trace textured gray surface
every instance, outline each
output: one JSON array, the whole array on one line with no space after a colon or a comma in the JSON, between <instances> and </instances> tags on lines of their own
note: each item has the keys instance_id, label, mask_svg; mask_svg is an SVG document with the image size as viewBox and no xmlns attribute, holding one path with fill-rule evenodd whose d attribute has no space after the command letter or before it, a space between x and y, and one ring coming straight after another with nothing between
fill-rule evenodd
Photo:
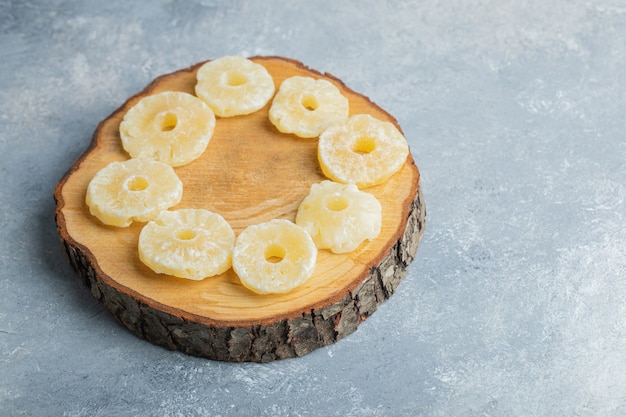
<instances>
[{"instance_id":1,"label":"textured gray surface","mask_svg":"<svg viewBox=\"0 0 626 417\"><path fill-rule=\"evenodd\" d=\"M0 415L5 416L615 416L626 415L626 70L626 3L620 0L514 0L257 2L247 1L132 2L120 1L5 1L0 1L0 271ZM288 56L333 74L396 116L406 134L422 176L428 214L426 233L417 257L397 292L349 338L300 358L262 365L220 363L169 352L136 338L115 322L83 288L64 258L54 226L52 190L60 177L87 145L97 123L157 75L225 54Z\"/></svg>"}]
</instances>

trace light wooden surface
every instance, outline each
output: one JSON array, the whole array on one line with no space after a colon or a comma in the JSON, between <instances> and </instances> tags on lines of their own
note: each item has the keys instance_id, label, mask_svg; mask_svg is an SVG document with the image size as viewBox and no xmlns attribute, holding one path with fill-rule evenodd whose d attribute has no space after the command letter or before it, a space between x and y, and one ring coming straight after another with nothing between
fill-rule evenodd
<instances>
[{"instance_id":1,"label":"light wooden surface","mask_svg":"<svg viewBox=\"0 0 626 417\"><path fill-rule=\"evenodd\" d=\"M124 113L143 96L166 90L193 92L198 65L158 78L143 91L132 98L98 126L91 145L58 185L56 195L58 200L57 219L61 236L66 242L83 250L93 267L97 276L104 284L153 308L184 319L204 324L232 326L266 324L293 317L338 301L362 282L374 266L378 265L404 233L409 207L416 197L419 185L419 173L410 155L402 169L385 184L367 189L379 199L383 207L383 227L378 238L347 254L337 255L325 250L319 252L315 273L310 280L290 293L279 295L257 295L243 287L232 269L221 275L198 282L155 274L140 262L137 253L137 239L143 223L136 223L127 228L107 227L90 215L84 201L87 184L96 172L110 162L129 158L121 146L118 128ZM214 134L204 154L193 163L174 169L184 183L183 200L175 208L204 208L221 214L231 225L237 235L246 226L275 218L294 220L297 207L311 185L324 179L317 161L316 139L303 139L279 133L267 119L269 105L252 115L229 118L218 118ZM257 57L253 60L264 65L273 77L277 88L285 78L295 75L324 77L338 86L350 101L350 114L366 113L383 120L396 120L365 97L352 91L333 77L306 68L298 62L276 57Z\"/></svg>"}]
</instances>

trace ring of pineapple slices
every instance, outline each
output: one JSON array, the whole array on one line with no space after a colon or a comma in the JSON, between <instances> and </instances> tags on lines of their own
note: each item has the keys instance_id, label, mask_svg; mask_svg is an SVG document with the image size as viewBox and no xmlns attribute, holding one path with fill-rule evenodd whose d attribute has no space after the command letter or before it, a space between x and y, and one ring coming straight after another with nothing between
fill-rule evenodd
<instances>
[{"instance_id":1,"label":"ring of pineapple slices","mask_svg":"<svg viewBox=\"0 0 626 417\"><path fill-rule=\"evenodd\" d=\"M120 227L128 227L133 221L146 222L157 216L160 211L167 209L179 203L182 198L183 184L172 167L162 162L139 158L134 158L121 162L115 161L108 164L94 175L88 185L85 200L91 214L98 218L103 224Z\"/></svg>"},{"instance_id":2,"label":"ring of pineapple slices","mask_svg":"<svg viewBox=\"0 0 626 417\"><path fill-rule=\"evenodd\" d=\"M198 158L205 150L213 134L216 122L214 112L202 101L189 93L170 91L166 91L145 97L128 110L120 124L119 130L123 147L131 157L146 157L161 161L175 167L185 165Z\"/></svg>"},{"instance_id":3,"label":"ring of pineapple slices","mask_svg":"<svg viewBox=\"0 0 626 417\"><path fill-rule=\"evenodd\" d=\"M425 225L425 212L420 185L420 174L411 155L407 156L401 169L383 184L365 190L379 200L383 208L381 232L375 239L365 242L352 252L336 254L329 250L319 250L313 276L287 293L259 295L244 287L233 268L207 279L194 281L157 274L140 261L137 252L142 223L134 222L128 227L106 227L91 214L85 202L85 191L94 174L109 162L128 159L120 140L119 126L125 115L141 98L167 91L180 91L193 95L197 74L205 61L153 79L143 90L131 97L98 125L91 143L60 180L55 190L57 229L69 259L95 298L134 334L155 344L189 354L218 360L265 362L304 355L318 348L337 342L356 330L362 321L374 314L379 304L391 296L407 273L407 268L414 258ZM297 140L279 132L268 119L270 105L244 117L217 118L216 127L206 151L190 164L174 168L185 187L181 202L168 210L203 208L223 216L237 236L249 226L276 219L295 220L298 207L313 185L325 180L317 158L318 140ZM366 114L399 127L394 117L365 96L352 90L336 77L314 70L295 60L281 57L251 57L251 61L266 67L276 86L295 75L330 81L348 100L351 114Z\"/></svg>"}]
</instances>

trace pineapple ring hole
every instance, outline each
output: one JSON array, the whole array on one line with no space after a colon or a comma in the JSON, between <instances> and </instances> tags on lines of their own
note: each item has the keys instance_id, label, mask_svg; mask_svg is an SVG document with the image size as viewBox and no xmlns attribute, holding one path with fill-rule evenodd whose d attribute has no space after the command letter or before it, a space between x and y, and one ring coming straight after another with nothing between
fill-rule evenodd
<instances>
[{"instance_id":1,"label":"pineapple ring hole","mask_svg":"<svg viewBox=\"0 0 626 417\"><path fill-rule=\"evenodd\" d=\"M376 149L376 142L375 138L370 137L366 136L358 137L352 147L352 151L358 154L368 154L372 152Z\"/></svg>"},{"instance_id":2,"label":"pineapple ring hole","mask_svg":"<svg viewBox=\"0 0 626 417\"><path fill-rule=\"evenodd\" d=\"M194 239L197 235L197 234L194 230L190 229L181 229L177 231L176 230L175 237L178 239L184 241L188 241Z\"/></svg>"},{"instance_id":3,"label":"pineapple ring hole","mask_svg":"<svg viewBox=\"0 0 626 417\"><path fill-rule=\"evenodd\" d=\"M149 183L146 178L145 178L141 176L133 176L126 182L126 186L128 190L133 191L142 191L147 189L149 185Z\"/></svg>"},{"instance_id":4,"label":"pineapple ring hole","mask_svg":"<svg viewBox=\"0 0 626 417\"><path fill-rule=\"evenodd\" d=\"M243 85L247 83L248 82L248 78L243 74L236 72L230 72L227 74L226 83L227 85L235 87Z\"/></svg>"},{"instance_id":5,"label":"pineapple ring hole","mask_svg":"<svg viewBox=\"0 0 626 417\"><path fill-rule=\"evenodd\" d=\"M349 200L345 196L337 195L333 195L327 197L324 201L324 205L328 210L333 211L341 211L345 209L349 206Z\"/></svg>"},{"instance_id":6,"label":"pineapple ring hole","mask_svg":"<svg viewBox=\"0 0 626 417\"><path fill-rule=\"evenodd\" d=\"M304 108L309 111L313 111L317 109L319 107L319 103L316 97L312 95L306 95L302 97L301 103Z\"/></svg>"},{"instance_id":7,"label":"pineapple ring hole","mask_svg":"<svg viewBox=\"0 0 626 417\"><path fill-rule=\"evenodd\" d=\"M284 247L275 243L273 243L266 248L264 255L267 262L274 263L278 263L282 261L286 255L286 251Z\"/></svg>"},{"instance_id":8,"label":"pineapple ring hole","mask_svg":"<svg viewBox=\"0 0 626 417\"><path fill-rule=\"evenodd\" d=\"M156 118L156 122L159 130L165 132L171 131L176 128L178 122L178 118L175 113L167 111L158 114Z\"/></svg>"}]
</instances>

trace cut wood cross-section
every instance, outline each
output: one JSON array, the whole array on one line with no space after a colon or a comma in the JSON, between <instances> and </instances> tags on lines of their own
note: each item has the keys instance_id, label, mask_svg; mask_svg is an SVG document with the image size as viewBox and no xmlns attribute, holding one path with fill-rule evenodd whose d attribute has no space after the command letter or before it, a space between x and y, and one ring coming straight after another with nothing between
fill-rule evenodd
<instances>
[{"instance_id":1,"label":"cut wood cross-section","mask_svg":"<svg viewBox=\"0 0 626 417\"><path fill-rule=\"evenodd\" d=\"M314 275L301 286L285 294L259 295L245 288L232 269L201 281L193 281L155 273L141 262L138 255L138 236L145 223L136 223L124 228L106 226L90 213L85 201L87 186L94 174L112 161L123 161L131 158L122 148L119 126L124 114L143 97L162 91L181 91L194 94L196 72L203 63L157 78L98 125L90 145L59 182L55 190L57 228L71 264L97 299L122 323L135 334L153 343L189 354L218 360L267 362L302 355L335 342L356 330L358 325L375 311L378 305L392 295L414 257L424 230L425 212L419 172L410 154L400 170L383 184L365 189L377 197L383 208L382 230L378 237L345 254L335 254L327 250L319 250ZM217 119L214 133L206 150L196 161L174 169L184 185L182 201L175 208L203 208L223 215L237 235L247 226L278 218L294 221L298 205L308 193L312 184L325 179L317 160L317 141L279 132L268 119L269 102L264 108L250 115ZM297 75L329 80L349 99L350 115L365 113L400 126L392 116L364 96L350 89L335 77L315 71L294 60L278 57L256 57L252 60L265 66L278 86L288 77Z\"/></svg>"}]
</instances>

